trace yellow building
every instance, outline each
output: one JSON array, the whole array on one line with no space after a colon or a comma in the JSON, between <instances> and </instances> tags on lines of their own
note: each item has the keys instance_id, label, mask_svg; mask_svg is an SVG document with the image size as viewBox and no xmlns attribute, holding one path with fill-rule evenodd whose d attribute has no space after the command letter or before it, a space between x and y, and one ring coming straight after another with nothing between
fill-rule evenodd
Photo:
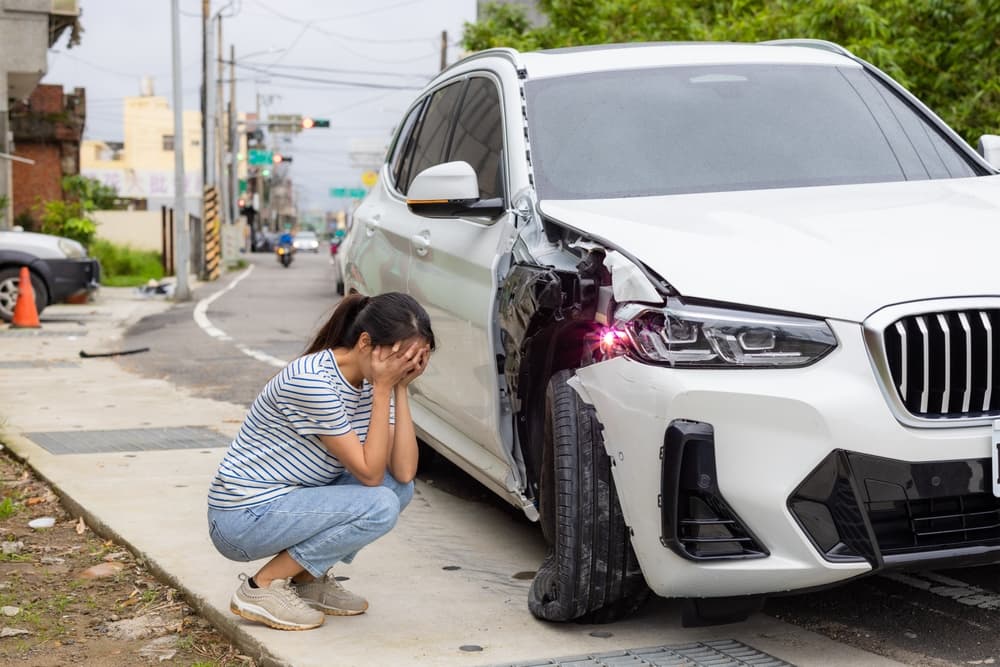
<instances>
[{"instance_id":1,"label":"yellow building","mask_svg":"<svg viewBox=\"0 0 1000 667\"><path fill-rule=\"evenodd\" d=\"M117 188L122 198L145 199L152 205L169 202L174 196L174 115L166 97L150 96L124 98L124 143L118 143L86 139L81 146L81 173ZM196 111L183 111L185 178L185 194L191 198L201 198L201 114Z\"/></svg>"}]
</instances>

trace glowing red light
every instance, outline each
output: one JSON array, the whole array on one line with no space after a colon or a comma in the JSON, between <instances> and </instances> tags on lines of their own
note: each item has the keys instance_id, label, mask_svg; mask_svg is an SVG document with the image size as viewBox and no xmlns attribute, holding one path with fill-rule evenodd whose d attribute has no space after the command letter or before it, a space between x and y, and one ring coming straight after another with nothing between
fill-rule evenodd
<instances>
[{"instance_id":1,"label":"glowing red light","mask_svg":"<svg viewBox=\"0 0 1000 667\"><path fill-rule=\"evenodd\" d=\"M312 118L306 117L301 120L301 125L303 129L310 129L315 126L315 122Z\"/></svg>"},{"instance_id":2,"label":"glowing red light","mask_svg":"<svg viewBox=\"0 0 1000 667\"><path fill-rule=\"evenodd\" d=\"M607 330L603 335L601 341L603 346L609 348L615 345L617 338L616 332L611 330Z\"/></svg>"}]
</instances>

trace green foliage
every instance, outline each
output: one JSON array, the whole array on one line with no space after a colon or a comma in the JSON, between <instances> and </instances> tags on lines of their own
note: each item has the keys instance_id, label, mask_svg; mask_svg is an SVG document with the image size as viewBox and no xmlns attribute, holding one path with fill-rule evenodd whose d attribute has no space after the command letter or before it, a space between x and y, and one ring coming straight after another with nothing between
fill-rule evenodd
<instances>
[{"instance_id":1,"label":"green foliage","mask_svg":"<svg viewBox=\"0 0 1000 667\"><path fill-rule=\"evenodd\" d=\"M86 211L113 209L118 197L117 189L111 186L106 185L95 179L77 175L64 177L62 181L62 189L73 200L80 201Z\"/></svg>"},{"instance_id":2,"label":"green foliage","mask_svg":"<svg viewBox=\"0 0 1000 667\"><path fill-rule=\"evenodd\" d=\"M505 45L523 50L593 44L644 41L724 41L751 42L792 37L825 39L838 43L886 72L914 93L973 144L981 134L1000 132L1000 58L995 57L1000 43L1000 0L817 0L807 3L796 0L600 0L539 0L538 4L549 20L545 26L532 28L519 7L487 5L480 22L466 24L462 43L469 51Z\"/></svg>"},{"instance_id":3,"label":"green foliage","mask_svg":"<svg viewBox=\"0 0 1000 667\"><path fill-rule=\"evenodd\" d=\"M92 243L96 234L96 222L89 218L83 205L78 201L51 200L42 204L41 217L41 232L74 239L87 247Z\"/></svg>"},{"instance_id":4,"label":"green foliage","mask_svg":"<svg viewBox=\"0 0 1000 667\"><path fill-rule=\"evenodd\" d=\"M97 224L90 214L95 210L111 207L117 197L116 189L102 184L97 180L77 175L63 178L62 187L67 196L64 200L53 200L41 203L35 208L40 208L40 232L71 238L89 248L93 242L97 231Z\"/></svg>"},{"instance_id":5,"label":"green foliage","mask_svg":"<svg viewBox=\"0 0 1000 667\"><path fill-rule=\"evenodd\" d=\"M21 509L21 505L16 503L9 497L5 497L0 503L0 520L5 520L16 514Z\"/></svg>"},{"instance_id":6,"label":"green foliage","mask_svg":"<svg viewBox=\"0 0 1000 667\"><path fill-rule=\"evenodd\" d=\"M153 251L136 250L128 246L117 245L102 239L96 239L90 249L91 255L99 260L102 268L101 284L112 286L140 286L152 279L158 280L163 277L163 272L160 254Z\"/></svg>"}]
</instances>

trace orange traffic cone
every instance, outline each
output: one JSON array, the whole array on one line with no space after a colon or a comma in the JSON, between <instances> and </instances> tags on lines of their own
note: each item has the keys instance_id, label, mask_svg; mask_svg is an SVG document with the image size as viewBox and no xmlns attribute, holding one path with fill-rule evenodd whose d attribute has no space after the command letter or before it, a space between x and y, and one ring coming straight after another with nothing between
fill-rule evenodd
<instances>
[{"instance_id":1,"label":"orange traffic cone","mask_svg":"<svg viewBox=\"0 0 1000 667\"><path fill-rule=\"evenodd\" d=\"M40 323L34 296L33 288L30 277L30 270L26 265L20 268L18 295L13 314L11 326L15 328L40 328Z\"/></svg>"}]
</instances>

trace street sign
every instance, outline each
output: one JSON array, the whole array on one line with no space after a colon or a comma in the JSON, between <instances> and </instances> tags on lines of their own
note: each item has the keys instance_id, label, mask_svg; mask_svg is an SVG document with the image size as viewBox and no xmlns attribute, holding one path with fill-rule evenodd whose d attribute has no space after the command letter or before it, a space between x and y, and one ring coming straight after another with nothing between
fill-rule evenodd
<instances>
[{"instance_id":1,"label":"street sign","mask_svg":"<svg viewBox=\"0 0 1000 667\"><path fill-rule=\"evenodd\" d=\"M346 198L361 199L365 197L367 193L366 188L350 188L338 187L329 189L330 196L336 198Z\"/></svg>"},{"instance_id":2,"label":"street sign","mask_svg":"<svg viewBox=\"0 0 1000 667\"><path fill-rule=\"evenodd\" d=\"M364 185L369 188L375 185L378 177L375 171L368 170L362 173L361 180Z\"/></svg>"},{"instance_id":3,"label":"street sign","mask_svg":"<svg viewBox=\"0 0 1000 667\"><path fill-rule=\"evenodd\" d=\"M273 152L268 150L249 149L248 162L251 165L259 165L272 164L273 160Z\"/></svg>"}]
</instances>

